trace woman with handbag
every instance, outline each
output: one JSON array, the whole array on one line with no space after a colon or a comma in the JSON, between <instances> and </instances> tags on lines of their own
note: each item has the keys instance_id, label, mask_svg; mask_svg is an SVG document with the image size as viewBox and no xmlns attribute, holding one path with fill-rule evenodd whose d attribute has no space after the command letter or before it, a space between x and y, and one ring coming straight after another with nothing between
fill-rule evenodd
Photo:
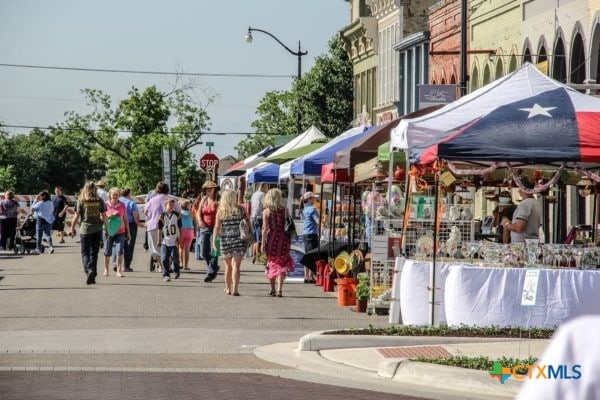
<instances>
[{"instance_id":1,"label":"woman with handbag","mask_svg":"<svg viewBox=\"0 0 600 400\"><path fill-rule=\"evenodd\" d=\"M282 194L280 190L275 188L269 190L266 194L264 200L262 235L264 239L261 243L261 251L267 254L267 275L269 279L271 288L269 296L282 297L282 290L284 282L288 272L294 270L295 264L290 254L291 246L291 241L285 229L286 221L288 214L287 209L281 205L282 199Z\"/></svg>"},{"instance_id":2,"label":"woman with handbag","mask_svg":"<svg viewBox=\"0 0 600 400\"><path fill-rule=\"evenodd\" d=\"M225 293L229 295L240 296L238 291L240 276L240 269L243 257L246 252L247 246L247 240L251 236L249 230L250 224L245 210L237 204L237 193L233 190L227 189L222 192L216 216L216 220L212 238L212 247L216 252L217 248L216 238L220 237L220 251L225 263Z\"/></svg>"},{"instance_id":3,"label":"woman with handbag","mask_svg":"<svg viewBox=\"0 0 600 400\"><path fill-rule=\"evenodd\" d=\"M211 250L211 246L218 205L218 193L219 187L213 181L206 181L202 187L203 196L198 207L197 219L200 232L200 237L202 257L207 262L207 273L204 282L212 282L217 276L219 269L218 260L218 256L212 254Z\"/></svg>"}]
</instances>

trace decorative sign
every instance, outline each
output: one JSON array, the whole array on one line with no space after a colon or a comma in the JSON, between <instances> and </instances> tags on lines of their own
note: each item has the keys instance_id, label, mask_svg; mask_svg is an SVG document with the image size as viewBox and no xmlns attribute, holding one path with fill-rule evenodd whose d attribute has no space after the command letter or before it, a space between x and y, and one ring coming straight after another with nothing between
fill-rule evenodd
<instances>
[{"instance_id":1,"label":"decorative sign","mask_svg":"<svg viewBox=\"0 0 600 400\"><path fill-rule=\"evenodd\" d=\"M457 85L435 85L423 84L419 86L419 109L420 109L439 104L449 104L457 99Z\"/></svg>"},{"instance_id":2,"label":"decorative sign","mask_svg":"<svg viewBox=\"0 0 600 400\"><path fill-rule=\"evenodd\" d=\"M537 294L540 273L540 269L527 269L526 272L523 289L521 303L522 306L535 306Z\"/></svg>"},{"instance_id":3,"label":"decorative sign","mask_svg":"<svg viewBox=\"0 0 600 400\"><path fill-rule=\"evenodd\" d=\"M202 171L207 172L209 171L207 170L212 170L217 171L218 169L219 159L215 154L211 153L207 153L200 158L199 166Z\"/></svg>"}]
</instances>

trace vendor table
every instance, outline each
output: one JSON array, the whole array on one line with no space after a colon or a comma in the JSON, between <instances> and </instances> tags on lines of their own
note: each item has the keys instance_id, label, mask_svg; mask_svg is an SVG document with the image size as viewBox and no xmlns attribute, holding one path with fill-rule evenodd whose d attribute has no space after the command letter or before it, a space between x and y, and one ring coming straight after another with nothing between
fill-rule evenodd
<instances>
[{"instance_id":1,"label":"vendor table","mask_svg":"<svg viewBox=\"0 0 600 400\"><path fill-rule=\"evenodd\" d=\"M439 321L449 325L490 326L553 327L565 321L584 314L600 314L600 271L565 269L540 269L536 300L534 306L521 306L521 297L527 269L521 268L504 268L482 267L457 263L436 262L436 285L439 289L436 293ZM403 263L400 286L400 305L403 324L425 325L428 323L429 307L429 294L428 288L431 262L406 259Z\"/></svg>"}]
</instances>

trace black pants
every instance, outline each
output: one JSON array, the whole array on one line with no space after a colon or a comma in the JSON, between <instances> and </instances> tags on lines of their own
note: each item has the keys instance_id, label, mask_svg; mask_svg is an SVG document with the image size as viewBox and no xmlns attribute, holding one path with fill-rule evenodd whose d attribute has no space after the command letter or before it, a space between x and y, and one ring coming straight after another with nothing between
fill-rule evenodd
<instances>
[{"instance_id":1,"label":"black pants","mask_svg":"<svg viewBox=\"0 0 600 400\"><path fill-rule=\"evenodd\" d=\"M131 264L133 257L134 250L136 241L138 227L135 222L129 222L130 240L129 242L125 241L124 252L124 268L129 269L131 268Z\"/></svg>"},{"instance_id":2,"label":"black pants","mask_svg":"<svg viewBox=\"0 0 600 400\"><path fill-rule=\"evenodd\" d=\"M100 242L102 241L102 231L93 233L80 235L80 244L83 267L85 272L91 271L97 274L97 268L98 254L100 246Z\"/></svg>"},{"instance_id":3,"label":"black pants","mask_svg":"<svg viewBox=\"0 0 600 400\"><path fill-rule=\"evenodd\" d=\"M14 246L15 235L16 233L17 218L6 218L0 220L0 247L7 250L11 250ZM8 247L9 243L11 248Z\"/></svg>"},{"instance_id":4,"label":"black pants","mask_svg":"<svg viewBox=\"0 0 600 400\"><path fill-rule=\"evenodd\" d=\"M303 237L305 249L305 254L319 247L319 236L316 234L304 234ZM310 265L305 265L305 267L309 268L312 272L316 272L316 263L312 262L311 261Z\"/></svg>"}]
</instances>

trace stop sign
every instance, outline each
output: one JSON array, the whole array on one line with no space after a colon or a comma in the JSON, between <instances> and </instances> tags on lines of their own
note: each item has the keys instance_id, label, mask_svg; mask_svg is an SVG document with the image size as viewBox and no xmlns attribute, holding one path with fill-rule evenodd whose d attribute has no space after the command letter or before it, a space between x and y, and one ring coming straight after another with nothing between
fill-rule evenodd
<instances>
[{"instance_id":1,"label":"stop sign","mask_svg":"<svg viewBox=\"0 0 600 400\"><path fill-rule=\"evenodd\" d=\"M215 154L211 153L207 153L200 158L200 169L206 172L210 169L214 170L218 170L219 159Z\"/></svg>"}]
</instances>

